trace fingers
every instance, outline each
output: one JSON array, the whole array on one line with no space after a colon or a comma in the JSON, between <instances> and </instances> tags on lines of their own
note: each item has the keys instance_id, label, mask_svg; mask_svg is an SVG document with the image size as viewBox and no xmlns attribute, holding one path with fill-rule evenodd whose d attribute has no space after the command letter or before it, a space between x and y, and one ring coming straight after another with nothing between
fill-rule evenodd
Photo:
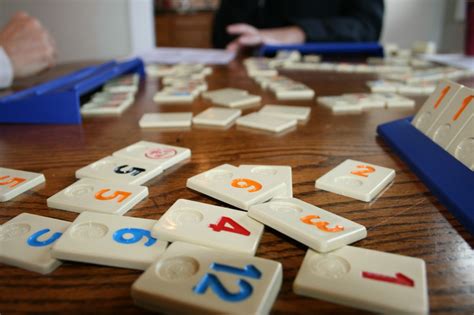
<instances>
[{"instance_id":1,"label":"fingers","mask_svg":"<svg viewBox=\"0 0 474 315\"><path fill-rule=\"evenodd\" d=\"M227 27L227 32L232 35L245 34L245 33L250 34L254 34L258 33L258 29L248 24L240 23L238 24L232 24L228 26Z\"/></svg>"}]
</instances>

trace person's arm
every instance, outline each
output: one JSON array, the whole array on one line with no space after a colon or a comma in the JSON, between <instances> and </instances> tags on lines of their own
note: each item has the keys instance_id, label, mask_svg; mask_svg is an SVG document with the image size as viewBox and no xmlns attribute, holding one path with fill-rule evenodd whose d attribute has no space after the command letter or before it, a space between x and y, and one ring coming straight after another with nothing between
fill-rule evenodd
<instances>
[{"instance_id":1,"label":"person's arm","mask_svg":"<svg viewBox=\"0 0 474 315\"><path fill-rule=\"evenodd\" d=\"M374 41L378 41L381 31L383 22L384 6L383 0L346 0L342 2L341 13L337 16L322 18L298 18L290 19L289 22L301 28L305 32L307 42L344 42L357 41L361 42Z\"/></svg>"},{"instance_id":2,"label":"person's arm","mask_svg":"<svg viewBox=\"0 0 474 315\"><path fill-rule=\"evenodd\" d=\"M0 89L5 88L10 86L13 80L13 68L10 61L8 56L5 52L1 46L0 47Z\"/></svg>"},{"instance_id":3,"label":"person's arm","mask_svg":"<svg viewBox=\"0 0 474 315\"><path fill-rule=\"evenodd\" d=\"M16 13L6 26L0 30L0 47L5 56L3 60L7 65L7 59L9 59L8 63L13 73L13 78L18 78L30 76L54 65L56 57L56 49L54 41L51 36L38 20L23 12ZM1 63L0 71L5 74L7 70L4 73L3 63ZM11 73L9 82L5 79L5 85L11 83Z\"/></svg>"}]
</instances>

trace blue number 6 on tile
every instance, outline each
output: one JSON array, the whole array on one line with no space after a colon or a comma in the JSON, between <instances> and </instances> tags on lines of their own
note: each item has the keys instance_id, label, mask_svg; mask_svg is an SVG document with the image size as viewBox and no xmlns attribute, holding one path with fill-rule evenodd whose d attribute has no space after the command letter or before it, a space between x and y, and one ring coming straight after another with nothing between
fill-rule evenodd
<instances>
[{"instance_id":1,"label":"blue number 6 on tile","mask_svg":"<svg viewBox=\"0 0 474 315\"><path fill-rule=\"evenodd\" d=\"M49 238L43 241L39 241L38 238L47 233L51 230L46 228L38 231L32 234L27 240L27 244L34 247L40 247L49 245L55 242L62 234L61 232L57 232L55 233Z\"/></svg>"},{"instance_id":2,"label":"blue number 6 on tile","mask_svg":"<svg viewBox=\"0 0 474 315\"><path fill-rule=\"evenodd\" d=\"M153 245L157 240L156 238L152 237L150 231L148 230L136 228L123 228L121 229L116 231L113 235L113 239L117 242L123 244L132 244L138 242L144 237L148 238L148 239L144 245L148 247ZM131 237L125 237L127 234L133 236Z\"/></svg>"}]
</instances>

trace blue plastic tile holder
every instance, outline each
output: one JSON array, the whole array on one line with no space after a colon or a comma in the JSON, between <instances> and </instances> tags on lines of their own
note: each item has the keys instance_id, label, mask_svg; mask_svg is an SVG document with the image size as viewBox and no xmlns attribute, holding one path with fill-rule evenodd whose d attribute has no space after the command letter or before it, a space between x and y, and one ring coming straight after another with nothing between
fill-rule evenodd
<instances>
[{"instance_id":1,"label":"blue plastic tile holder","mask_svg":"<svg viewBox=\"0 0 474 315\"><path fill-rule=\"evenodd\" d=\"M380 125L377 128L377 132L421 180L439 200L458 220L470 233L474 235L474 172L467 167L420 131L411 124L412 116Z\"/></svg>"},{"instance_id":2,"label":"blue plastic tile holder","mask_svg":"<svg viewBox=\"0 0 474 315\"><path fill-rule=\"evenodd\" d=\"M137 73L142 79L145 75L144 63L141 59L135 58L130 60L121 62L113 61L99 65L91 66L19 92L8 95L0 99L0 123L21 123L44 124L80 124L82 120L80 112L81 101L81 97L100 89L100 87L110 80L123 75Z\"/></svg>"}]
</instances>

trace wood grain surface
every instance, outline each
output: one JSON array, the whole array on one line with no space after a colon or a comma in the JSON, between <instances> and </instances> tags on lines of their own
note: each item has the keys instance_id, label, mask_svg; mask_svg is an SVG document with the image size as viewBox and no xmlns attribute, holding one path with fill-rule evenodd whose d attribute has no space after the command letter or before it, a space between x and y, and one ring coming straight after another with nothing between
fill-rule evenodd
<instances>
[{"instance_id":1,"label":"wood grain surface","mask_svg":"<svg viewBox=\"0 0 474 315\"><path fill-rule=\"evenodd\" d=\"M169 112L192 111L195 115L211 105L200 99L191 105L157 105L151 99L159 87L159 81L151 78L142 81L134 105L119 117L86 118L82 125L0 125L0 166L44 173L46 183L11 200L0 204L0 223L4 223L19 214L25 212L72 221L78 214L46 207L46 199L75 181L74 173L78 169L134 142L145 140L186 147L192 149L192 159L174 167L148 183L150 195L125 215L157 219L179 198L220 205L224 204L185 187L187 178L224 163L235 164L253 164L290 165L293 170L293 188L295 197L364 225L368 231L368 237L353 246L422 258L427 264L430 310L431 314L474 314L474 239L413 173L376 134L376 125L414 114L426 97L416 97L417 109L375 109L359 114L336 115L312 101L278 102L271 93L259 88L245 73L240 61L235 61L226 67L214 67L214 73L207 79L210 89L229 87L241 88L263 97L263 104L288 104L312 106L311 120L290 131L276 135L233 126L229 130L193 127L187 130L139 129L138 121L144 112ZM134 306L129 289L141 272L132 270L69 262L47 276L0 264L0 311L1 315L15 313L142 313L146 311ZM367 312L315 299L294 295L292 285L307 248L270 228L266 228L256 256L281 261L284 270L283 285L272 310L273 314L358 314ZM396 178L389 188L373 202L367 203L315 189L315 180L348 158L396 169ZM319 96L355 92L368 92L364 82L376 75L295 71L283 73L312 87ZM57 76L84 65L76 64L57 68L37 78L17 83L15 87L20 88ZM463 82L473 86L473 80Z\"/></svg>"}]
</instances>

